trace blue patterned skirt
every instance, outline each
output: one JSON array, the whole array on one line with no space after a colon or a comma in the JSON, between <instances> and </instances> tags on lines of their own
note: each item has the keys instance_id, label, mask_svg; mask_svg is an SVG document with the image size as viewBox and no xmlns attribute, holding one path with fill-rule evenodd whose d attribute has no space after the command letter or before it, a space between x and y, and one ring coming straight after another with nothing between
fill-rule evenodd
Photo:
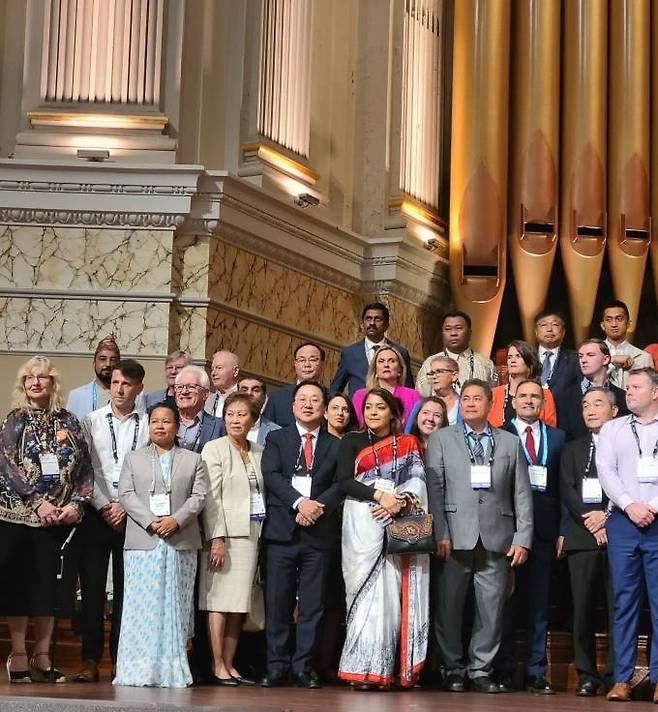
<instances>
[{"instance_id":1,"label":"blue patterned skirt","mask_svg":"<svg viewBox=\"0 0 658 712\"><path fill-rule=\"evenodd\" d=\"M198 551L178 551L161 539L153 550L124 550L124 599L117 662L117 672L113 685L169 687L185 687L192 684L186 649L188 638L193 634L193 598Z\"/></svg>"}]
</instances>

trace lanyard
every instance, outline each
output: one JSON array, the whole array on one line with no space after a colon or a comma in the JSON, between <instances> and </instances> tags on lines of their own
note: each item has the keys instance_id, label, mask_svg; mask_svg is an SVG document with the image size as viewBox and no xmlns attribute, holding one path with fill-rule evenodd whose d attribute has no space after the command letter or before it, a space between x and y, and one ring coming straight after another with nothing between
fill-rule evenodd
<instances>
[{"instance_id":1,"label":"lanyard","mask_svg":"<svg viewBox=\"0 0 658 712\"><path fill-rule=\"evenodd\" d=\"M119 463L117 444L116 436L114 431L113 422L113 413L111 412L106 415L110 432L113 458L115 463ZM130 417L134 419L134 426L133 439L131 449L133 451L136 449L140 425L138 413L133 413Z\"/></svg>"},{"instance_id":2,"label":"lanyard","mask_svg":"<svg viewBox=\"0 0 658 712\"><path fill-rule=\"evenodd\" d=\"M487 428L484 432L486 433L490 440L489 466L493 467L494 462L495 442L491 429ZM475 456L470 443L469 434L464 426L463 430L465 442L469 455L472 466L476 464Z\"/></svg>"},{"instance_id":3,"label":"lanyard","mask_svg":"<svg viewBox=\"0 0 658 712\"><path fill-rule=\"evenodd\" d=\"M178 444L185 449L190 450L188 451L196 452L198 443L199 443L201 431L201 421L199 421L197 430L196 435L194 439L191 443L183 438L180 439ZM183 427L188 430L191 428L187 428L183 423Z\"/></svg>"},{"instance_id":4,"label":"lanyard","mask_svg":"<svg viewBox=\"0 0 658 712\"><path fill-rule=\"evenodd\" d=\"M375 447L375 445L372 440L372 433L368 428L368 435L375 463L376 477L378 479L384 479L381 470L381 465ZM393 481L395 481L395 475L397 472L397 454L398 450L397 445L397 436L393 434L392 446L393 454Z\"/></svg>"},{"instance_id":5,"label":"lanyard","mask_svg":"<svg viewBox=\"0 0 658 712\"><path fill-rule=\"evenodd\" d=\"M584 474L585 479L589 478L590 474L591 466L593 461L593 457L595 448L594 438L592 434L591 438L588 457L586 468Z\"/></svg>"},{"instance_id":6,"label":"lanyard","mask_svg":"<svg viewBox=\"0 0 658 712\"><path fill-rule=\"evenodd\" d=\"M539 451L541 454L541 458L540 467L546 467L548 451L548 445L546 425L544 423L540 423L540 436ZM528 463L532 465L530 456L523 438L519 438L526 458ZM517 418L514 422L519 422Z\"/></svg>"},{"instance_id":7,"label":"lanyard","mask_svg":"<svg viewBox=\"0 0 658 712\"><path fill-rule=\"evenodd\" d=\"M474 379L474 354L472 350L469 356L469 373L470 371L469 379ZM447 358L453 358L448 352L445 348L441 355ZM461 384L458 378L457 383L457 388L461 387ZM459 354L455 360L459 361Z\"/></svg>"},{"instance_id":8,"label":"lanyard","mask_svg":"<svg viewBox=\"0 0 658 712\"><path fill-rule=\"evenodd\" d=\"M255 485L256 490L259 495L261 494L260 488L253 463L254 462L245 463L243 459L243 464L249 481L253 481Z\"/></svg>"},{"instance_id":9,"label":"lanyard","mask_svg":"<svg viewBox=\"0 0 658 712\"><path fill-rule=\"evenodd\" d=\"M40 432L37 426L37 422L31 409L27 408L26 410L31 427L35 436L39 442L41 451L43 453L51 452L48 441L48 417L44 412L45 426L44 431ZM52 424L52 442L54 447L56 448L56 433L58 429L57 420L53 415Z\"/></svg>"},{"instance_id":10,"label":"lanyard","mask_svg":"<svg viewBox=\"0 0 658 712\"><path fill-rule=\"evenodd\" d=\"M96 411L98 404L98 400L97 385L95 379L92 383L92 411Z\"/></svg>"},{"instance_id":11,"label":"lanyard","mask_svg":"<svg viewBox=\"0 0 658 712\"><path fill-rule=\"evenodd\" d=\"M635 422L636 422L635 416L632 416L630 422L631 427L637 446L640 458L643 456L640 441ZM658 439L657 439L653 450L652 457L655 460L658 453Z\"/></svg>"},{"instance_id":12,"label":"lanyard","mask_svg":"<svg viewBox=\"0 0 658 712\"><path fill-rule=\"evenodd\" d=\"M161 469L162 481L167 495L171 494L171 484L173 469L174 452L175 448L173 448L167 453L170 457L169 462L169 477L168 482L165 478L164 473ZM156 452L155 446L151 446L151 453L152 475L151 490L151 494L155 494L156 482L156 461L159 457Z\"/></svg>"}]
</instances>

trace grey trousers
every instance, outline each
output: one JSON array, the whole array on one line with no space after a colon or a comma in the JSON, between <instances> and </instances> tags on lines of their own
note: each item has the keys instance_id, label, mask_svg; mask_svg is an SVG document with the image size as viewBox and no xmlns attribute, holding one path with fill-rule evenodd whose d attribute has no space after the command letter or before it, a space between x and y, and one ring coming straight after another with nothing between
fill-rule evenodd
<instances>
[{"instance_id":1,"label":"grey trousers","mask_svg":"<svg viewBox=\"0 0 658 712\"><path fill-rule=\"evenodd\" d=\"M486 551L479 539L476 547L471 551L457 550L453 551L448 561L439 566L433 583L435 595L434 614L434 633L441 661L446 673L474 678L490 674L493 662L500 644L502 633L502 614L511 570L505 554ZM468 653L468 661L464 660L462 637L463 611L470 580L474 583L475 602L474 623Z\"/></svg>"}]
</instances>

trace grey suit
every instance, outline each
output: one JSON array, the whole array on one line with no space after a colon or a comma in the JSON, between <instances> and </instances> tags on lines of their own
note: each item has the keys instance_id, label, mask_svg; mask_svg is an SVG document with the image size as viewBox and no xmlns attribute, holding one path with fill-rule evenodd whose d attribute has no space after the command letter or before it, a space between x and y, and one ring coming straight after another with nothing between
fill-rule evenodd
<instances>
[{"instance_id":1,"label":"grey suit","mask_svg":"<svg viewBox=\"0 0 658 712\"><path fill-rule=\"evenodd\" d=\"M434 630L439 651L447 673L473 677L489 674L502 636L502 613L509 576L509 567L506 554L512 544L530 548L533 534L532 497L526 462L517 437L505 431L491 428L495 445L490 488L477 490L470 486L470 457L465 441L463 424L459 424L436 431L430 436L427 452L427 480L430 512L434 515L436 541L447 539L451 540L452 552L448 561L438 567L434 580L436 603ZM472 579L475 587L475 618L466 667L463 662L462 635L462 614L467 591Z\"/></svg>"}]
</instances>

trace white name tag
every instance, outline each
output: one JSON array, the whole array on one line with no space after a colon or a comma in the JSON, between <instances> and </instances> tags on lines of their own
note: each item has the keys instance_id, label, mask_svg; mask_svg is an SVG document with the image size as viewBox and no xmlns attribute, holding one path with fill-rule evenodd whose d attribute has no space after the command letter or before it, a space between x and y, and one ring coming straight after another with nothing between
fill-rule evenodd
<instances>
[{"instance_id":1,"label":"white name tag","mask_svg":"<svg viewBox=\"0 0 658 712\"><path fill-rule=\"evenodd\" d=\"M264 519L266 512L264 500L262 495L259 491L251 494L250 499L250 517L256 519Z\"/></svg>"},{"instance_id":2,"label":"white name tag","mask_svg":"<svg viewBox=\"0 0 658 712\"><path fill-rule=\"evenodd\" d=\"M547 484L547 468L542 466L534 465L530 465L528 469L531 487L536 490L545 492Z\"/></svg>"},{"instance_id":3,"label":"white name tag","mask_svg":"<svg viewBox=\"0 0 658 712\"><path fill-rule=\"evenodd\" d=\"M658 460L654 460L654 458L649 456L644 456L639 458L637 468L637 478L639 483L655 483L658 479Z\"/></svg>"},{"instance_id":4,"label":"white name tag","mask_svg":"<svg viewBox=\"0 0 658 712\"><path fill-rule=\"evenodd\" d=\"M115 489L118 489L121 470L121 464L117 463L114 463L113 467L112 480L112 484Z\"/></svg>"},{"instance_id":5,"label":"white name tag","mask_svg":"<svg viewBox=\"0 0 658 712\"><path fill-rule=\"evenodd\" d=\"M598 478L584 478L582 481L582 499L584 503L599 504L603 502L603 497L602 488Z\"/></svg>"},{"instance_id":6,"label":"white name tag","mask_svg":"<svg viewBox=\"0 0 658 712\"><path fill-rule=\"evenodd\" d=\"M40 465L42 474L45 478L53 480L54 479L59 479L60 472L57 458L55 454L51 453L44 453L39 455Z\"/></svg>"},{"instance_id":7,"label":"white name tag","mask_svg":"<svg viewBox=\"0 0 658 712\"><path fill-rule=\"evenodd\" d=\"M395 489L395 484L392 480L388 480L383 478L377 478L374 483L374 488L381 491L386 492L393 492Z\"/></svg>"},{"instance_id":8,"label":"white name tag","mask_svg":"<svg viewBox=\"0 0 658 712\"><path fill-rule=\"evenodd\" d=\"M308 476L293 476L292 481L292 485L295 490L303 497L310 498L311 494L312 477Z\"/></svg>"},{"instance_id":9,"label":"white name tag","mask_svg":"<svg viewBox=\"0 0 658 712\"><path fill-rule=\"evenodd\" d=\"M474 489L489 489L491 486L491 469L489 465L473 465L472 463L470 470L471 487Z\"/></svg>"},{"instance_id":10,"label":"white name tag","mask_svg":"<svg viewBox=\"0 0 658 712\"><path fill-rule=\"evenodd\" d=\"M164 493L165 494L154 494L150 495L150 510L155 516L160 517L168 516L171 514L170 505L170 498L168 494Z\"/></svg>"}]
</instances>

